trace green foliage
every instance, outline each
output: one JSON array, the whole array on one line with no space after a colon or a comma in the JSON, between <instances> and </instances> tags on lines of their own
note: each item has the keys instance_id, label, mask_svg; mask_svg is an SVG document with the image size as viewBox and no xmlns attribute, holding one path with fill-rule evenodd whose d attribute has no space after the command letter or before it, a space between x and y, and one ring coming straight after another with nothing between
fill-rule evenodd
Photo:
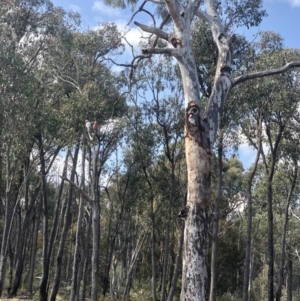
<instances>
[{"instance_id":1,"label":"green foliage","mask_svg":"<svg viewBox=\"0 0 300 301\"><path fill-rule=\"evenodd\" d=\"M268 291L267 287L268 283L268 276L267 278L268 272L267 273L268 268L267 265L263 265L261 270L259 274L257 276L253 281L252 283L252 287L250 293L250 298L255 301L258 300L267 300L268 296L267 291Z\"/></svg>"},{"instance_id":2,"label":"green foliage","mask_svg":"<svg viewBox=\"0 0 300 301\"><path fill-rule=\"evenodd\" d=\"M239 301L241 299L240 296L239 296L236 294L226 293L220 296L217 296L216 300L219 301Z\"/></svg>"}]
</instances>

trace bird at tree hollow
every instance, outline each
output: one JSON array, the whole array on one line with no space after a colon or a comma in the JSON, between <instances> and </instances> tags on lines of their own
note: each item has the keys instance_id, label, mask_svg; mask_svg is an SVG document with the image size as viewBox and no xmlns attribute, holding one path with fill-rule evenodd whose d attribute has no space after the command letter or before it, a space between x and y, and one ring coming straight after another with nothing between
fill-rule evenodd
<instances>
[{"instance_id":1,"label":"bird at tree hollow","mask_svg":"<svg viewBox=\"0 0 300 301\"><path fill-rule=\"evenodd\" d=\"M181 210L178 215L179 218L183 220L187 220L185 219L187 218L190 207L191 206L187 206L182 209Z\"/></svg>"},{"instance_id":2,"label":"bird at tree hollow","mask_svg":"<svg viewBox=\"0 0 300 301\"><path fill-rule=\"evenodd\" d=\"M93 125L93 129L95 133L95 135L98 131L98 126L97 121L94 121Z\"/></svg>"}]
</instances>

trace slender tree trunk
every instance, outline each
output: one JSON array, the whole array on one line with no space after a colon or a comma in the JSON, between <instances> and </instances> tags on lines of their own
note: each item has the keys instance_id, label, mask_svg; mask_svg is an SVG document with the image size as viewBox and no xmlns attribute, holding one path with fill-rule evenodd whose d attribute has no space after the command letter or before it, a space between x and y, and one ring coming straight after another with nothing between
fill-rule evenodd
<instances>
[{"instance_id":1,"label":"slender tree trunk","mask_svg":"<svg viewBox=\"0 0 300 301\"><path fill-rule=\"evenodd\" d=\"M167 301L172 301L175 293L180 268L181 264L182 256L182 251L184 236L184 223L182 223L181 228L181 232L179 240L178 250L176 258L175 267L173 273L170 290L167 299Z\"/></svg>"},{"instance_id":2,"label":"slender tree trunk","mask_svg":"<svg viewBox=\"0 0 300 301\"><path fill-rule=\"evenodd\" d=\"M73 241L73 229L71 226L70 232L67 251L66 257L67 257L65 268L65 280L64 278L65 283L71 283L70 274L69 276L71 269L71 261L73 253L72 251ZM72 219L69 220L72 222Z\"/></svg>"},{"instance_id":3,"label":"slender tree trunk","mask_svg":"<svg viewBox=\"0 0 300 301\"><path fill-rule=\"evenodd\" d=\"M37 197L40 190L40 185L37 186L29 202L28 197L29 199L28 193L29 187L26 183L25 188L26 189L25 196L25 207L26 213L23 222L21 222L21 213L20 216L20 223L21 225L18 237L18 243L16 255L16 265L14 279L11 289L9 293L9 297L12 297L16 295L20 285L24 266L25 262L26 240L28 235L28 231L32 215L33 207L36 202ZM28 174L24 174L24 178L28 178Z\"/></svg>"},{"instance_id":4,"label":"slender tree trunk","mask_svg":"<svg viewBox=\"0 0 300 301\"><path fill-rule=\"evenodd\" d=\"M58 191L58 193L54 211L54 215L52 223L52 225L49 242L49 246L53 247L49 248L48 253L49 263L52 256L54 249L53 245L54 246L57 235L59 224L60 215L63 215L63 210L61 207L63 191L65 186L65 182L64 179L66 178L68 169L68 161L71 154L71 153L70 149L68 149L65 157L61 180Z\"/></svg>"},{"instance_id":5,"label":"slender tree trunk","mask_svg":"<svg viewBox=\"0 0 300 301\"><path fill-rule=\"evenodd\" d=\"M97 301L98 297L98 291L97 287L98 287L97 283L99 272L99 253L100 231L100 203L98 189L98 172L97 165L99 150L99 145L94 146L93 158L93 162L92 189L92 201L93 199L92 208L92 239L93 243L92 260L92 282L91 297L92 301Z\"/></svg>"},{"instance_id":6,"label":"slender tree trunk","mask_svg":"<svg viewBox=\"0 0 300 301\"><path fill-rule=\"evenodd\" d=\"M102 293L105 297L109 287L109 274L113 256L114 249L116 237L117 233L118 235L119 221L121 220L119 220L114 233L115 233L109 240L108 238L108 242L106 258L106 263L104 275L103 284L103 289ZM108 234L109 236L110 234L110 229ZM120 215L119 216L121 219ZM109 228L111 227L110 225Z\"/></svg>"},{"instance_id":7,"label":"slender tree trunk","mask_svg":"<svg viewBox=\"0 0 300 301\"><path fill-rule=\"evenodd\" d=\"M83 278L82 285L82 294L81 301L85 301L86 299L86 289L88 276L89 268L89 255L90 243L90 239L92 228L92 217L91 213L88 217L87 229L85 246L83 255L84 257L82 261L82 265L80 267L79 274L79 276L81 271L82 273L82 280Z\"/></svg>"},{"instance_id":8,"label":"slender tree trunk","mask_svg":"<svg viewBox=\"0 0 300 301\"><path fill-rule=\"evenodd\" d=\"M50 259L48 257L48 246L49 240L48 235L49 221L47 196L46 179L46 169L43 144L41 135L39 135L38 140L39 150L40 162L41 168L40 166L41 182L41 204L43 219L43 239L42 262L42 276L39 289L39 295L40 301L47 301L48 296L47 283L48 283Z\"/></svg>"},{"instance_id":9,"label":"slender tree trunk","mask_svg":"<svg viewBox=\"0 0 300 301\"><path fill-rule=\"evenodd\" d=\"M14 258L14 254L12 246L10 241L8 241L8 254L9 264L8 277L7 275L8 281L8 291L9 291L12 285L13 277Z\"/></svg>"},{"instance_id":10,"label":"slender tree trunk","mask_svg":"<svg viewBox=\"0 0 300 301\"><path fill-rule=\"evenodd\" d=\"M50 240L49 244L49 215L48 206L47 187L46 178L50 165L46 170L45 153L43 143L43 139L41 134L37 136L38 141L40 164L41 191L41 204L43 220L43 239L42 262L42 275L39 287L39 297L40 301L47 301L48 297L48 286L50 261L53 247L54 239L51 233ZM58 147L55 152L53 156L56 156L61 148ZM52 229L57 226L53 221ZM52 157L52 164L55 158Z\"/></svg>"},{"instance_id":11,"label":"slender tree trunk","mask_svg":"<svg viewBox=\"0 0 300 301\"><path fill-rule=\"evenodd\" d=\"M119 227L124 216L124 211L126 196L126 192L128 188L129 184L129 181L130 177L128 176L127 178L125 187L122 193L121 200L122 203L121 208L118 215L118 220L117 220L113 235L111 235L112 221L112 217L114 214L113 212L110 216L108 231L107 247L105 263L105 268L103 280L103 289L102 293L104 297L107 293L109 281L109 274L112 263L114 248L117 236L119 233ZM112 202L109 194L108 189L105 189L110 202ZM113 293L111 295L113 299L114 298ZM114 288L111 290L114 291Z\"/></svg>"},{"instance_id":12,"label":"slender tree trunk","mask_svg":"<svg viewBox=\"0 0 300 301\"><path fill-rule=\"evenodd\" d=\"M2 240L0 254L0 295L1 297L3 291L6 271L7 253L9 239L10 225L12 216L11 199L11 168L10 155L11 157L10 150L10 146L8 143L6 146L6 181L5 204L5 209L4 224L2 236Z\"/></svg>"},{"instance_id":13,"label":"slender tree trunk","mask_svg":"<svg viewBox=\"0 0 300 301\"><path fill-rule=\"evenodd\" d=\"M18 288L19 288L21 282L22 272L23 274L24 261L25 249L24 251L29 221L29 214L25 214L28 216L26 216L23 224L21 228L21 220L20 221L20 226L18 238L18 242L15 259L16 266L12 285L8 293L9 298L16 296ZM21 219L21 215L20 214L20 219Z\"/></svg>"},{"instance_id":14,"label":"slender tree trunk","mask_svg":"<svg viewBox=\"0 0 300 301\"><path fill-rule=\"evenodd\" d=\"M137 260L142 246L144 242L148 235L148 230L147 230L140 236L139 240L136 245L136 246L132 253L131 251L131 257L128 266L129 266L127 272L126 283L122 299L122 301L126 301L129 294L132 282L132 276L133 270Z\"/></svg>"},{"instance_id":15,"label":"slender tree trunk","mask_svg":"<svg viewBox=\"0 0 300 301\"><path fill-rule=\"evenodd\" d=\"M170 228L171 218L173 203L173 199L175 180L175 165L172 159L171 161L171 176L170 191L168 208L166 224L165 243L163 259L163 269L162 282L161 295L160 299L161 301L165 301L166 297L167 272L168 272L169 253L170 235Z\"/></svg>"},{"instance_id":16,"label":"slender tree trunk","mask_svg":"<svg viewBox=\"0 0 300 301\"><path fill-rule=\"evenodd\" d=\"M60 240L56 258L56 267L54 279L50 299L50 301L55 301L58 291L61 279L61 273L64 250L64 249L69 228L72 222L71 219L71 208L74 196L73 197L74 190L74 186L69 184L69 193L66 199L64 218L63 222L63 226ZM79 151L80 147L80 143L77 143L74 154L73 163L71 174L71 181L74 182L77 164Z\"/></svg>"},{"instance_id":17,"label":"slender tree trunk","mask_svg":"<svg viewBox=\"0 0 300 301\"><path fill-rule=\"evenodd\" d=\"M286 203L285 214L285 218L282 232L281 245L280 263L279 270L279 275L278 286L276 294L276 301L280 301L281 297L282 287L284 283L284 272L285 260L286 240L286 236L288 223L289 215L290 202L293 194L296 183L297 178L298 168L297 160L294 161L295 171L293 177L291 186L288 195Z\"/></svg>"},{"instance_id":18,"label":"slender tree trunk","mask_svg":"<svg viewBox=\"0 0 300 301\"><path fill-rule=\"evenodd\" d=\"M274 174L276 162L277 162L277 152L284 128L282 124L279 125L279 129L273 146L270 130L270 125L266 124L266 131L271 149L271 163L269 167L268 167L266 159L262 149L262 152L261 152L266 171L267 176L266 183L267 192L268 214L268 301L274 301L274 245L273 222L273 195L272 182Z\"/></svg>"},{"instance_id":19,"label":"slender tree trunk","mask_svg":"<svg viewBox=\"0 0 300 301\"><path fill-rule=\"evenodd\" d=\"M289 256L287 263L287 301L292 301L293 294L293 290L292 286L293 282L293 262L291 258Z\"/></svg>"},{"instance_id":20,"label":"slender tree trunk","mask_svg":"<svg viewBox=\"0 0 300 301\"><path fill-rule=\"evenodd\" d=\"M104 264L104 272L102 286L102 294L105 298L108 289L109 283L109 273L111 262L114 245L115 237L111 237L112 220L112 216L110 213L108 227L107 233L108 231L106 243L106 248Z\"/></svg>"},{"instance_id":21,"label":"slender tree trunk","mask_svg":"<svg viewBox=\"0 0 300 301\"><path fill-rule=\"evenodd\" d=\"M253 212L252 207L252 184L257 168L259 160L262 147L261 139L262 123L261 117L259 117L257 128L257 139L258 143L257 147L258 147L256 156L253 168L249 176L247 187L247 231L246 246L246 250L244 266L243 291L242 300L244 301L248 301L249 295L249 282L250 272L251 250L252 228L252 216Z\"/></svg>"},{"instance_id":22,"label":"slender tree trunk","mask_svg":"<svg viewBox=\"0 0 300 301\"><path fill-rule=\"evenodd\" d=\"M37 244L38 238L38 234L40 223L40 208L37 204L38 209L35 215L34 220L34 230L32 240L33 240L31 253L30 258L29 277L28 291L31 297L33 294L33 289L34 273L36 260Z\"/></svg>"},{"instance_id":23,"label":"slender tree trunk","mask_svg":"<svg viewBox=\"0 0 300 301\"><path fill-rule=\"evenodd\" d=\"M80 196L78 212L78 215L76 233L75 248L73 261L72 284L71 292L70 297L70 301L79 301L79 296L81 276L83 274L79 274L79 271L81 263L84 260L83 251L82 239L83 235L83 227L84 205L83 207L85 201L81 193ZM81 178L81 182L80 187L83 191L85 182L85 158L86 154L85 137L82 139L82 143Z\"/></svg>"},{"instance_id":24,"label":"slender tree trunk","mask_svg":"<svg viewBox=\"0 0 300 301\"><path fill-rule=\"evenodd\" d=\"M151 210L152 208L151 217L152 232L151 237L151 269L152 271L151 284L152 300L155 301L157 300L156 291L156 268L155 249L155 221L153 204L153 200L152 198L151 205Z\"/></svg>"},{"instance_id":25,"label":"slender tree trunk","mask_svg":"<svg viewBox=\"0 0 300 301\"><path fill-rule=\"evenodd\" d=\"M152 272L151 281L151 286L152 300L155 301L157 300L156 289L156 269L155 248L155 221L154 202L154 198L152 184L150 179L149 178L148 173L145 166L143 166L143 162L141 162L143 169L144 175L148 184L150 193L149 200L150 198L151 210L150 216L151 218L151 231L152 229L151 238L151 268ZM142 154L140 151L140 157L142 160Z\"/></svg>"},{"instance_id":26,"label":"slender tree trunk","mask_svg":"<svg viewBox=\"0 0 300 301\"><path fill-rule=\"evenodd\" d=\"M223 161L223 131L221 130L218 147L218 174L217 191L215 200L215 204L213 222L212 244L211 263L211 273L210 292L209 301L215 301L216 299L217 274L217 257L218 243L219 221L219 210L221 198L222 175Z\"/></svg>"},{"instance_id":27,"label":"slender tree trunk","mask_svg":"<svg viewBox=\"0 0 300 301\"><path fill-rule=\"evenodd\" d=\"M274 299L274 244L273 223L273 210L272 206L273 200L273 192L271 179L268 176L267 181L267 191L268 213L268 268L269 266L268 273L268 299L269 301L273 301Z\"/></svg>"}]
</instances>

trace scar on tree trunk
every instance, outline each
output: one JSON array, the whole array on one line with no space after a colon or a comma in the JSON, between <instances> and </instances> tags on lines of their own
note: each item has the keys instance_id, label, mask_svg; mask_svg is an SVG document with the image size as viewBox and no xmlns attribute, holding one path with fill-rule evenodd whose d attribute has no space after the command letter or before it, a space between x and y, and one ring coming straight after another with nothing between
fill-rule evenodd
<instances>
[{"instance_id":1,"label":"scar on tree trunk","mask_svg":"<svg viewBox=\"0 0 300 301\"><path fill-rule=\"evenodd\" d=\"M210 143L208 138L206 139L204 138L208 137L206 128L205 126L207 122L205 118L204 117L202 121L200 115L200 109L198 105L197 105L195 101L190 101L186 109L185 128L185 137L195 141L200 147L204 147L208 155L211 155L210 147Z\"/></svg>"}]
</instances>

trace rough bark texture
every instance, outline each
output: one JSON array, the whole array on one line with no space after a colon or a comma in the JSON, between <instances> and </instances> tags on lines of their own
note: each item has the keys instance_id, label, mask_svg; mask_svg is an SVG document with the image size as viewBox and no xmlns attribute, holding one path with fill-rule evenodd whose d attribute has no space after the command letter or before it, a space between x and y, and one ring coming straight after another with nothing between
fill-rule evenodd
<instances>
[{"instance_id":1,"label":"rough bark texture","mask_svg":"<svg viewBox=\"0 0 300 301\"><path fill-rule=\"evenodd\" d=\"M211 161L211 154L202 146L200 141L201 131L200 127L191 127L186 138L186 155L188 175L188 185L187 206L189 209L185 223L184 248L182 279L182 284L181 301L203 300L207 300L208 296L207 252L208 246L208 232L210 213L209 209L210 201Z\"/></svg>"}]
</instances>

